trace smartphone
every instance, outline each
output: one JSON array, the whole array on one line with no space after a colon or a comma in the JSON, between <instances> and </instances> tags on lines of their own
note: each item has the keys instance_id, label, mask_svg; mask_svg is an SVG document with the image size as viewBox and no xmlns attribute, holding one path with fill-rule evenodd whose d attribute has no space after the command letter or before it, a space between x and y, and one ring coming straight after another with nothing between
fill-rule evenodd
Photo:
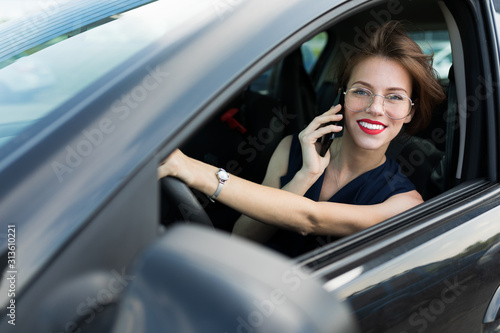
<instances>
[{"instance_id":1,"label":"smartphone","mask_svg":"<svg viewBox=\"0 0 500 333\"><path fill-rule=\"evenodd\" d=\"M321 138L321 146L319 154L323 158L330 147L333 142L335 138L336 133L334 131L333 133L329 133L325 135ZM334 106L341 104L343 105L343 95L344 97L343 89L341 88L338 93L336 97L334 102ZM337 125L337 122L332 122L331 124Z\"/></svg>"}]
</instances>

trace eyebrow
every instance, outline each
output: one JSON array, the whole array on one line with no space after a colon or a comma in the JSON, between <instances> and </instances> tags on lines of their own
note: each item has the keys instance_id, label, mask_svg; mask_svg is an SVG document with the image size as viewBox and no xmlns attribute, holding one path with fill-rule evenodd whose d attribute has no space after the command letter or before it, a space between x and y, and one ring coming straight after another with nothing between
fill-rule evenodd
<instances>
[{"instance_id":1,"label":"eyebrow","mask_svg":"<svg viewBox=\"0 0 500 333\"><path fill-rule=\"evenodd\" d=\"M355 84L359 84L364 85L372 89L375 87L373 86L367 82L359 80L359 81L354 82L353 85ZM399 87L388 87L390 88L386 88L386 90L391 91L399 90L400 91L404 91L408 96L408 92L403 88Z\"/></svg>"}]
</instances>

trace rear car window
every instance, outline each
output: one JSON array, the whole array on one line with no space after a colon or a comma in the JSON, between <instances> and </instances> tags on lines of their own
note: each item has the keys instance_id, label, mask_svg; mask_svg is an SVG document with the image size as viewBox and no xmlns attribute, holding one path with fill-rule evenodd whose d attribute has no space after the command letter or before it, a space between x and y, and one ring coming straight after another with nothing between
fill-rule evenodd
<instances>
[{"instance_id":1,"label":"rear car window","mask_svg":"<svg viewBox=\"0 0 500 333\"><path fill-rule=\"evenodd\" d=\"M452 64L452 56L450 38L447 30L428 30L430 31L414 32L409 33L410 37L415 40L426 54L433 54L433 64L434 68L437 72L440 79L444 80L448 79L450 68Z\"/></svg>"}]
</instances>

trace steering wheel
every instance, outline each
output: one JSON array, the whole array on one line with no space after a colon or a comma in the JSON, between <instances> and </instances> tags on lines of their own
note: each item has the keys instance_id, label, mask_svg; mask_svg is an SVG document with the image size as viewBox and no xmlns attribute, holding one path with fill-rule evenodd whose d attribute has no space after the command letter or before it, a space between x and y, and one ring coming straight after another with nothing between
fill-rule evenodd
<instances>
[{"instance_id":1,"label":"steering wheel","mask_svg":"<svg viewBox=\"0 0 500 333\"><path fill-rule=\"evenodd\" d=\"M161 179L162 198L168 202L162 202L162 206L164 205L168 207L170 215L173 207L174 213L180 221L196 223L208 226L214 228L213 224L205 211L193 193L185 183L176 178L168 176Z\"/></svg>"}]
</instances>

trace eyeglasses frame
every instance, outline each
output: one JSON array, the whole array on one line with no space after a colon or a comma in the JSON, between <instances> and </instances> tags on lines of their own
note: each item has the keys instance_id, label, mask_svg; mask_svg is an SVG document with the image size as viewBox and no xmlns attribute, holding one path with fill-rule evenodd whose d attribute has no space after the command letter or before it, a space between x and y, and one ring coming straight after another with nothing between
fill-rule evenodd
<instances>
[{"instance_id":1,"label":"eyeglasses frame","mask_svg":"<svg viewBox=\"0 0 500 333\"><path fill-rule=\"evenodd\" d=\"M402 94L389 94L385 96L379 94L375 94L370 90L366 88L360 87L352 87L342 93L347 97L347 93L352 90L355 89L359 89L364 90L370 93L371 94L371 98L370 102L367 107L362 110L358 111L351 110L345 103L345 107L350 110L349 111L357 113L365 111L371 107L373 103L375 96L378 96L383 97L383 104L382 102L383 110L384 114L389 118L395 120L400 120L405 118L409 116L414 105L414 104L410 97L407 96ZM403 117L396 118L392 117L386 112L385 107L385 101L387 97L393 95L397 95L405 98L409 100L410 102L410 106L407 114Z\"/></svg>"}]
</instances>

